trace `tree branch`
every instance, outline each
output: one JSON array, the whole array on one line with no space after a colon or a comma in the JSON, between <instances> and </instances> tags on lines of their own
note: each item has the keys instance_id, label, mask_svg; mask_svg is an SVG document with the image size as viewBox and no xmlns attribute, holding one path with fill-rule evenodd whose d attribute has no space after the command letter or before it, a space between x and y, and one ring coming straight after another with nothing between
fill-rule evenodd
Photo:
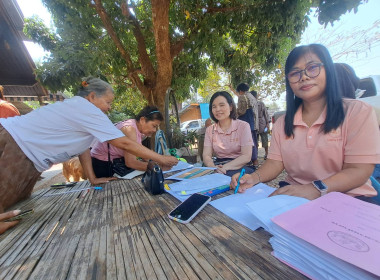
<instances>
[{"instance_id":1,"label":"tree branch","mask_svg":"<svg viewBox=\"0 0 380 280\"><path fill-rule=\"evenodd\" d=\"M140 25L135 16L131 14L129 10L128 4L125 0L121 5L122 13L126 18L128 22L133 26L132 30L136 40L137 41L137 45L139 57L139 61L141 66L141 70L145 77L145 81L151 86L154 86L155 75L155 71L146 49L147 49L144 36L141 31Z\"/></svg>"},{"instance_id":2,"label":"tree branch","mask_svg":"<svg viewBox=\"0 0 380 280\"><path fill-rule=\"evenodd\" d=\"M126 62L127 66L127 71L129 72L129 76L133 83L144 93L146 90L146 88L141 80L138 75L134 71L133 63L131 59L130 55L125 49L114 29L112 25L111 21L102 4L102 0L94 0L95 4L95 8L102 21L105 28L121 54L121 55Z\"/></svg>"}]
</instances>

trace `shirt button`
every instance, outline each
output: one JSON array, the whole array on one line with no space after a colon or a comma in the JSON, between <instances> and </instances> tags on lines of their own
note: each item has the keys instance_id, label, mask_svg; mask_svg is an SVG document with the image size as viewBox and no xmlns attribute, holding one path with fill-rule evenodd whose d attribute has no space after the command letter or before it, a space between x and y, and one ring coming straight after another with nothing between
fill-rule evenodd
<instances>
[{"instance_id":1,"label":"shirt button","mask_svg":"<svg viewBox=\"0 0 380 280\"><path fill-rule=\"evenodd\" d=\"M313 136L308 136L309 139L313 138L311 137Z\"/></svg>"}]
</instances>

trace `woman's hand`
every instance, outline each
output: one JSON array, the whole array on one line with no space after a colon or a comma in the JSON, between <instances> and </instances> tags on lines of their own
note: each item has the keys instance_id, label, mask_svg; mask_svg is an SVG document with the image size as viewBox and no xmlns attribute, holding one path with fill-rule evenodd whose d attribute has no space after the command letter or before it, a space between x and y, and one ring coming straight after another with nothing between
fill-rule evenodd
<instances>
[{"instance_id":1,"label":"woman's hand","mask_svg":"<svg viewBox=\"0 0 380 280\"><path fill-rule=\"evenodd\" d=\"M240 181L240 185L238 191L240 193L244 193L245 191L253 186L259 182L257 179L257 175L254 173L251 174L247 174L241 177ZM237 173L232 176L230 184L230 189L233 189L233 191L236 187L238 182L237 181L240 175L240 173Z\"/></svg>"},{"instance_id":2,"label":"woman's hand","mask_svg":"<svg viewBox=\"0 0 380 280\"><path fill-rule=\"evenodd\" d=\"M21 213L21 210L15 210L0 214L0 234L4 233L5 231L19 223L19 221L18 220L10 222L2 222L5 220L13 217Z\"/></svg>"},{"instance_id":3,"label":"woman's hand","mask_svg":"<svg viewBox=\"0 0 380 280\"><path fill-rule=\"evenodd\" d=\"M110 181L118 179L115 177L104 177L98 178L94 177L96 178L90 179L91 186L92 185L96 185L100 184L107 183Z\"/></svg>"},{"instance_id":4,"label":"woman's hand","mask_svg":"<svg viewBox=\"0 0 380 280\"><path fill-rule=\"evenodd\" d=\"M158 162L160 165L161 166L169 166L171 167L177 165L178 161L178 159L172 156L168 156L164 155L160 157L160 161Z\"/></svg>"},{"instance_id":5,"label":"woman's hand","mask_svg":"<svg viewBox=\"0 0 380 280\"><path fill-rule=\"evenodd\" d=\"M268 196L281 195L279 194L285 195L296 196L305 198L311 200L315 199L321 196L321 195L320 191L315 188L312 184L309 184L305 185L288 185L278 189Z\"/></svg>"},{"instance_id":6,"label":"woman's hand","mask_svg":"<svg viewBox=\"0 0 380 280\"><path fill-rule=\"evenodd\" d=\"M215 170L219 173L224 174L226 174L227 170L226 169L223 165L218 165L216 167L218 168Z\"/></svg>"}]
</instances>

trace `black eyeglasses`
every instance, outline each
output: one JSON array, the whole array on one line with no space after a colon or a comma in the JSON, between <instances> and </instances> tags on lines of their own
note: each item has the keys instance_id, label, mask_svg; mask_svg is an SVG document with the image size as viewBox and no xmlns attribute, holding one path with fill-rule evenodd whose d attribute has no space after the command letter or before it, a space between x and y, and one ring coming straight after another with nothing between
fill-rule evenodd
<instances>
[{"instance_id":1,"label":"black eyeglasses","mask_svg":"<svg viewBox=\"0 0 380 280\"><path fill-rule=\"evenodd\" d=\"M291 83L296 83L300 81L303 75L303 71L308 78L314 78L318 76L320 74L321 68L323 65L323 63L316 63L308 65L304 70L295 70L288 73L287 78L290 84Z\"/></svg>"}]
</instances>

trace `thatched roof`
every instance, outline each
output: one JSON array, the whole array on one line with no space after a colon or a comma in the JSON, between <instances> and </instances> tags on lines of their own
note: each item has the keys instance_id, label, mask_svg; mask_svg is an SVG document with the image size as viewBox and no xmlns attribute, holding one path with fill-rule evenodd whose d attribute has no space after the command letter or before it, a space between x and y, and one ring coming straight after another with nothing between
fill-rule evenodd
<instances>
[{"instance_id":1,"label":"thatched roof","mask_svg":"<svg viewBox=\"0 0 380 280\"><path fill-rule=\"evenodd\" d=\"M37 81L34 73L35 65L23 42L26 39L23 33L23 26L24 24L23 15L18 5L16 0L0 0L0 55L0 83L4 88L4 95L6 100L11 101L29 101L33 100L42 102L52 100L63 100L62 94L51 94L43 87Z\"/></svg>"}]
</instances>

